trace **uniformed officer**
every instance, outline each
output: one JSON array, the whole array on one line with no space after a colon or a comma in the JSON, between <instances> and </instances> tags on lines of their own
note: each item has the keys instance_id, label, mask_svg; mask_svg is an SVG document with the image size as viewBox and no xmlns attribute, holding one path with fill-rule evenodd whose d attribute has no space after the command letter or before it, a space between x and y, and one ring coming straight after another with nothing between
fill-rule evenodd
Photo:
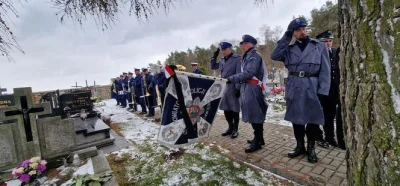
<instances>
[{"instance_id":1,"label":"uniformed officer","mask_svg":"<svg viewBox=\"0 0 400 186\"><path fill-rule=\"evenodd\" d=\"M286 109L285 120L292 122L297 145L295 149L287 154L291 158L296 157L306 153L304 138L307 133L307 150L308 160L311 164L317 162L317 156L315 152L315 142L319 132L319 125L324 125L324 117L322 108L318 99L318 94L325 95L329 95L330 81L330 64L328 51L326 45L318 40L309 38L306 30L307 22L305 18L301 17L291 21L283 37L278 42L276 47L271 54L271 59L284 62L285 66L288 70L289 74L286 86Z\"/></svg>"},{"instance_id":2,"label":"uniformed officer","mask_svg":"<svg viewBox=\"0 0 400 186\"><path fill-rule=\"evenodd\" d=\"M126 108L127 104L126 99L126 92L124 88L125 87L124 83L124 79L123 75L120 75L119 83L117 85L118 94L118 98L121 104L120 106L123 108Z\"/></svg>"},{"instance_id":3,"label":"uniformed officer","mask_svg":"<svg viewBox=\"0 0 400 186\"><path fill-rule=\"evenodd\" d=\"M194 62L192 62L191 65L193 71L192 72L192 73L199 74L203 74L203 72L198 69L198 63Z\"/></svg>"},{"instance_id":4,"label":"uniformed officer","mask_svg":"<svg viewBox=\"0 0 400 186\"><path fill-rule=\"evenodd\" d=\"M154 117L155 111L155 104L153 100L154 98L154 91L153 89L149 89L149 87L153 78L153 76L149 74L147 67L142 69L143 75L141 85L143 92L143 99L149 111L149 114L145 116L148 117ZM146 94L148 93L149 95Z\"/></svg>"},{"instance_id":5,"label":"uniformed officer","mask_svg":"<svg viewBox=\"0 0 400 186\"><path fill-rule=\"evenodd\" d=\"M316 36L316 39L326 43L329 51L329 56L331 68L331 82L330 86L329 95L325 96L321 95L320 97L320 101L323 108L325 120L325 125L323 126L325 137L325 139L322 138L322 132L321 130L320 140L321 140L318 144L323 147L328 148L330 144L335 147L339 146L341 149L345 149L344 137L343 133L342 120L341 116L336 118L336 131L338 140L336 143L334 132L334 120L337 113L336 110L338 105L340 107L340 103L339 88L340 80L339 57L337 48L332 48L333 40L333 36L332 32L328 30Z\"/></svg>"},{"instance_id":6,"label":"uniformed officer","mask_svg":"<svg viewBox=\"0 0 400 186\"><path fill-rule=\"evenodd\" d=\"M155 105L157 105L157 94L155 90L156 85L158 86L158 90L160 94L160 101L162 105L164 103L165 89L165 83L166 79L165 75L164 68L161 67L163 66L158 66L156 67L155 67L153 79L151 84L150 87L155 94L154 97L153 102L154 100ZM162 109L162 106L161 107Z\"/></svg>"},{"instance_id":7,"label":"uniformed officer","mask_svg":"<svg viewBox=\"0 0 400 186\"><path fill-rule=\"evenodd\" d=\"M134 84L133 82L134 87L136 103L140 105L141 106L141 110L140 114L147 114L147 111L145 103L141 97L143 94L141 86L142 82L142 76L140 70L140 69L135 68L135 75ZM137 111L137 105L134 105L135 110Z\"/></svg>"},{"instance_id":8,"label":"uniformed officer","mask_svg":"<svg viewBox=\"0 0 400 186\"><path fill-rule=\"evenodd\" d=\"M239 100L240 94L240 83L233 83L227 85L226 91L221 101L219 109L223 110L226 119L228 123L228 130L221 135L223 136L231 136L231 138L236 138L238 135L239 116L240 108ZM218 49L214 53L210 61L211 69L216 70L221 70L221 78L226 78L241 72L241 56L232 52L232 44L228 42L221 42ZM217 58L220 52L220 50L223 57L217 63Z\"/></svg>"},{"instance_id":9,"label":"uniformed officer","mask_svg":"<svg viewBox=\"0 0 400 186\"><path fill-rule=\"evenodd\" d=\"M247 148L245 150L246 153L250 153L259 150L264 142L263 135L263 124L265 119L268 106L263 93L263 86L260 86L259 82L266 80L266 69L265 64L260 53L256 49L257 40L253 37L249 35L244 35L240 44L244 54L242 58L241 67L241 72L237 74L228 77L228 84L233 83L237 84L242 82L240 93L240 103L242 111L242 120L247 123L251 123L254 130L254 139L250 141L251 145Z\"/></svg>"},{"instance_id":10,"label":"uniformed officer","mask_svg":"<svg viewBox=\"0 0 400 186\"><path fill-rule=\"evenodd\" d=\"M128 72L128 79L127 86L128 84L127 92L128 108L129 111L133 111L134 110L133 99L132 91L134 91L134 81L133 74L132 72Z\"/></svg>"},{"instance_id":11,"label":"uniformed officer","mask_svg":"<svg viewBox=\"0 0 400 186\"><path fill-rule=\"evenodd\" d=\"M117 103L117 107L120 103L119 102L117 89L116 84L117 79L118 77L116 78L112 78L111 81L111 97L112 99L116 99Z\"/></svg>"}]
</instances>

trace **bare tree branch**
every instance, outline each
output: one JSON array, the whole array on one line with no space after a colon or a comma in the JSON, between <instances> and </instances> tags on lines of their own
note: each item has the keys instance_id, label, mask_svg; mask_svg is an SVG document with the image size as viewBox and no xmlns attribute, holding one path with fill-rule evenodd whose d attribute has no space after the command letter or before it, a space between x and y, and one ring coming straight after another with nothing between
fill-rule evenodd
<instances>
[{"instance_id":1,"label":"bare tree branch","mask_svg":"<svg viewBox=\"0 0 400 186\"><path fill-rule=\"evenodd\" d=\"M0 0L0 54L5 57L10 61L14 61L10 54L12 52L16 49L23 53L25 53L24 52L17 42L16 38L11 30L9 26L10 22L12 23L11 19L8 14L18 17L18 15L13 3L17 2L14 0ZM19 2L21 1L16 1Z\"/></svg>"}]
</instances>

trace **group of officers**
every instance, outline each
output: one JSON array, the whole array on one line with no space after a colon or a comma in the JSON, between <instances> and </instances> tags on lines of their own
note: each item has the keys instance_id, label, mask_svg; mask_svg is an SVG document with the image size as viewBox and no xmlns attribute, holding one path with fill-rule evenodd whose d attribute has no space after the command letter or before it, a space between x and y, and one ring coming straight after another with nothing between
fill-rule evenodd
<instances>
[{"instance_id":1,"label":"group of officers","mask_svg":"<svg viewBox=\"0 0 400 186\"><path fill-rule=\"evenodd\" d=\"M117 101L117 105L130 111L138 113L147 117L154 117L156 107L162 108L162 105L164 102L166 83L166 78L163 66L157 66L153 71L153 73L149 72L149 69L145 68L139 69L135 68L134 73L130 72L124 72L118 77L112 79L111 92L111 98L116 99ZM192 73L203 74L198 68L198 63L194 62L191 63L192 69ZM138 104L141 108L141 111L138 111ZM183 70L182 68L177 70Z\"/></svg>"},{"instance_id":2,"label":"group of officers","mask_svg":"<svg viewBox=\"0 0 400 186\"><path fill-rule=\"evenodd\" d=\"M338 49L332 48L333 38L331 31L326 31L312 38L307 34L307 20L301 17L291 21L284 35L278 42L276 47L271 54L271 60L282 61L289 72L285 89L286 111L285 120L292 122L296 143L296 148L288 153L289 158L293 158L306 154L310 163L314 163L318 161L315 149L316 144L324 148L332 146L346 150L343 132L339 91L340 78ZM228 124L228 130L221 135L233 138L238 137L239 112L242 111L242 120L246 123L250 123L254 131L254 138L247 141L250 145L245 150L246 154L259 150L265 144L263 136L263 125L268 107L261 83L266 74L264 60L256 48L257 40L249 35L244 35L240 44L244 56L232 52L232 44L225 42L221 42L211 59L210 64L212 69L221 71L221 77L227 79L227 89L220 103L220 109L223 110ZM335 133L334 121L336 117L336 132L337 140L335 140ZM305 136L307 136L307 147L305 141ZM218 58L219 53L222 57Z\"/></svg>"},{"instance_id":3,"label":"group of officers","mask_svg":"<svg viewBox=\"0 0 400 186\"><path fill-rule=\"evenodd\" d=\"M325 149L331 146L346 149L343 132L339 91L340 78L337 49L332 48L333 35L330 31L326 31L312 38L306 33L307 22L305 18L301 17L293 20L289 23L287 30L271 54L271 60L282 61L289 72L285 89L286 111L285 120L292 122L296 144L296 148L288 153L289 158L293 158L306 154L310 163L319 161L315 152L316 143ZM233 52L231 43L221 42L211 58L210 65L212 69L221 71L221 77L227 79L227 87L219 107L223 111L229 127L221 136L238 137L239 113L242 112L242 120L246 123L250 123L254 131L254 138L247 141L250 145L245 149L246 153L256 152L265 144L263 136L263 124L265 120L268 106L263 89L262 82L266 75L264 60L256 48L257 40L249 35L244 35L240 44L243 54L242 56ZM154 116L154 110L156 99L155 86L159 91L162 104L165 94L165 75L163 71L156 72L154 76L148 73L148 69L135 69L135 77L130 73L123 73L120 78L115 80L112 86L113 97L117 97L118 102L122 107L126 107L126 100L128 100L129 108L137 111L136 104L140 104L142 108L141 114L146 114L146 105L149 110L148 118ZM192 63L193 73L202 74L197 63ZM337 142L335 138L335 132L334 121L336 117L336 126ZM307 136L307 147L305 141L305 136ZM320 129L321 124L324 130ZM132 103L132 99L137 101ZM222 57L218 58L221 53Z\"/></svg>"}]
</instances>

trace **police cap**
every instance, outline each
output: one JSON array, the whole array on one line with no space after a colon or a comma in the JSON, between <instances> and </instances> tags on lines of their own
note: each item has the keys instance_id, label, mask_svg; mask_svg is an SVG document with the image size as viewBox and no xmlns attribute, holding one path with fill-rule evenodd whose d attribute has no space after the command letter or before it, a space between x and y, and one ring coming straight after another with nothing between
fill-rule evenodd
<instances>
[{"instance_id":1,"label":"police cap","mask_svg":"<svg viewBox=\"0 0 400 186\"><path fill-rule=\"evenodd\" d=\"M147 72L149 70L146 68L142 68L142 72Z\"/></svg>"},{"instance_id":2,"label":"police cap","mask_svg":"<svg viewBox=\"0 0 400 186\"><path fill-rule=\"evenodd\" d=\"M251 43L255 45L257 44L257 40L252 36L248 35L243 35L242 37L242 41L239 43L242 44L245 42Z\"/></svg>"},{"instance_id":3,"label":"police cap","mask_svg":"<svg viewBox=\"0 0 400 186\"><path fill-rule=\"evenodd\" d=\"M231 48L232 46L232 44L228 42L221 42L219 45L220 49L223 50L227 48Z\"/></svg>"},{"instance_id":4,"label":"police cap","mask_svg":"<svg viewBox=\"0 0 400 186\"><path fill-rule=\"evenodd\" d=\"M133 73L132 72L128 72L128 75L133 75Z\"/></svg>"},{"instance_id":5,"label":"police cap","mask_svg":"<svg viewBox=\"0 0 400 186\"><path fill-rule=\"evenodd\" d=\"M128 73L124 72L123 71L123 75L126 75Z\"/></svg>"},{"instance_id":6,"label":"police cap","mask_svg":"<svg viewBox=\"0 0 400 186\"><path fill-rule=\"evenodd\" d=\"M136 71L140 71L140 69L136 68L134 69L135 73Z\"/></svg>"},{"instance_id":7,"label":"police cap","mask_svg":"<svg viewBox=\"0 0 400 186\"><path fill-rule=\"evenodd\" d=\"M191 66L197 66L199 64L197 62L193 62L192 61Z\"/></svg>"},{"instance_id":8,"label":"police cap","mask_svg":"<svg viewBox=\"0 0 400 186\"><path fill-rule=\"evenodd\" d=\"M328 31L323 32L316 36L316 39L322 40L325 39L333 39L334 37L331 31L330 30L326 30Z\"/></svg>"}]
</instances>

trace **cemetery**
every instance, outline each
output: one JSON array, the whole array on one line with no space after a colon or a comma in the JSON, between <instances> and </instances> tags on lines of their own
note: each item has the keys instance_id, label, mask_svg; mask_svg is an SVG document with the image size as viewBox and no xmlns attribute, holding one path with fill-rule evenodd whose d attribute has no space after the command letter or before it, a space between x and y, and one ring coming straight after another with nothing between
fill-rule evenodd
<instances>
[{"instance_id":1,"label":"cemetery","mask_svg":"<svg viewBox=\"0 0 400 186\"><path fill-rule=\"evenodd\" d=\"M115 138L110 132L110 128L102 121L100 113L95 111L90 91L77 91L60 95L54 94L46 101L41 101L41 103L33 103L32 98L32 90L28 87L23 88L15 88L13 95L0 95L0 147L1 151L0 158L0 171L6 171L6 173L2 173L0 178L8 174L7 170L11 170L24 160L34 157L40 157L48 161L49 165L55 167L64 163L65 160L76 154L81 155L80 159L92 158L93 160L100 161L102 166L108 165L103 152L96 149L106 146L113 145ZM99 173L109 171L109 168L104 168Z\"/></svg>"}]
</instances>

